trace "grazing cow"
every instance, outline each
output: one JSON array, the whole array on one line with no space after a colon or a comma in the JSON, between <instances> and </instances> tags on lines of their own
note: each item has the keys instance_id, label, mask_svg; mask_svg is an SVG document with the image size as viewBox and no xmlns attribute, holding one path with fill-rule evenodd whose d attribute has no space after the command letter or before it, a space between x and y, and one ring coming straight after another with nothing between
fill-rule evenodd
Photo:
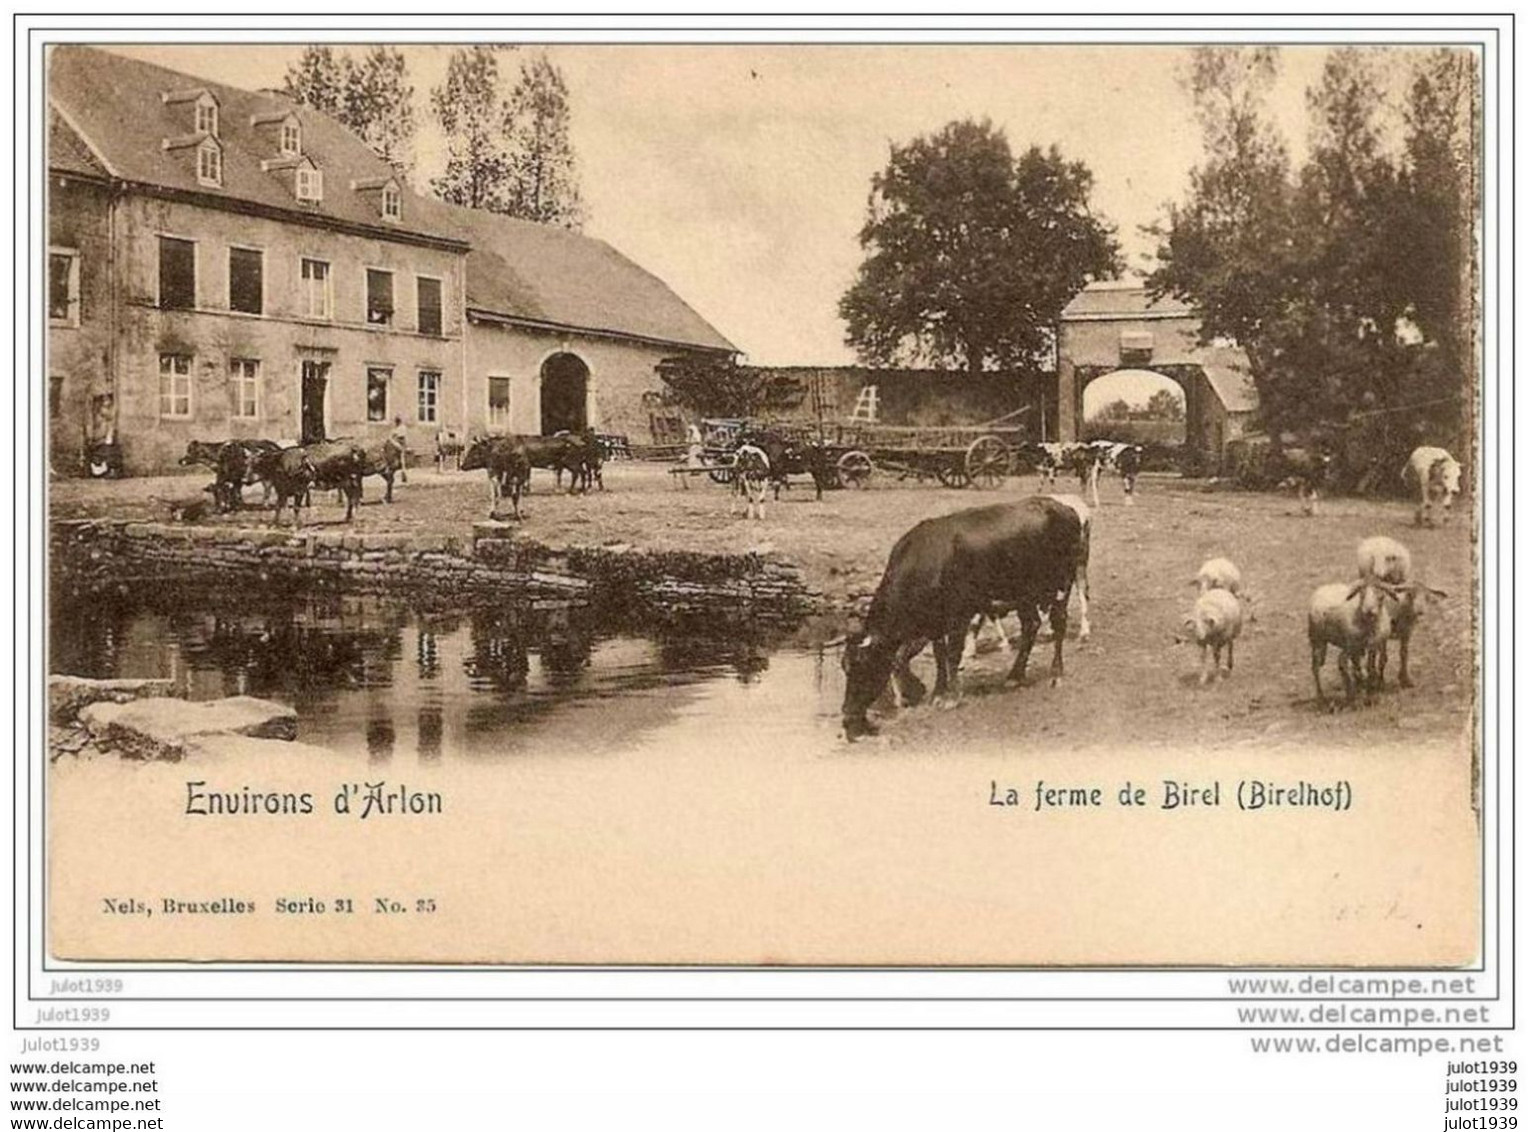
<instances>
[{"instance_id":1,"label":"grazing cow","mask_svg":"<svg viewBox=\"0 0 1528 1132\"><path fill-rule=\"evenodd\" d=\"M362 460L361 477L377 475L382 477L386 485L384 501L388 503L392 502L394 480L396 475L403 466L404 447L391 436L362 440L355 440L343 437L318 443L343 444L361 453ZM357 499L361 498L359 485Z\"/></svg>"},{"instance_id":2,"label":"grazing cow","mask_svg":"<svg viewBox=\"0 0 1528 1132\"><path fill-rule=\"evenodd\" d=\"M511 497L515 519L520 520L519 502L523 491L530 478L531 464L524 445L519 438L512 436L490 436L476 439L466 449L459 462L459 470L469 471L481 468L486 470L490 488L490 516L496 513L501 499L506 494Z\"/></svg>"},{"instance_id":3,"label":"grazing cow","mask_svg":"<svg viewBox=\"0 0 1528 1132\"><path fill-rule=\"evenodd\" d=\"M1066 455L1069 466L1078 474L1080 491L1091 497L1091 503L1094 508L1100 507L1098 484L1101 473L1109 464L1116 445L1108 441L1095 441L1069 445Z\"/></svg>"},{"instance_id":4,"label":"grazing cow","mask_svg":"<svg viewBox=\"0 0 1528 1132\"><path fill-rule=\"evenodd\" d=\"M1446 522L1451 513L1453 503L1460 490L1461 467L1458 461L1443 448L1423 446L1416 449L1411 455L1404 473L1405 477L1416 480L1420 490L1420 503L1416 516L1416 525L1434 526L1432 507L1435 502L1441 502Z\"/></svg>"},{"instance_id":5,"label":"grazing cow","mask_svg":"<svg viewBox=\"0 0 1528 1132\"><path fill-rule=\"evenodd\" d=\"M1025 445L1022 451L1034 466L1040 476L1039 492L1048 493L1054 490L1058 472L1069 465L1068 452L1070 446L1052 442L1041 442Z\"/></svg>"},{"instance_id":6,"label":"grazing cow","mask_svg":"<svg viewBox=\"0 0 1528 1132\"><path fill-rule=\"evenodd\" d=\"M600 490L604 490L602 471L605 452L595 431L587 427L576 432L565 430L555 433L554 438L563 440L568 444L563 460L553 466L555 486L560 489L563 470L570 470L570 491L589 492L597 485Z\"/></svg>"},{"instance_id":7,"label":"grazing cow","mask_svg":"<svg viewBox=\"0 0 1528 1132\"><path fill-rule=\"evenodd\" d=\"M769 479L775 500L778 501L781 488L788 487L788 476L795 474L808 474L813 479L817 502L822 499L824 487L833 482L835 471L830 454L817 443L799 441L785 434L773 430L756 428L744 430L738 437L740 443L750 445L762 451L767 458L769 466Z\"/></svg>"},{"instance_id":8,"label":"grazing cow","mask_svg":"<svg viewBox=\"0 0 1528 1132\"><path fill-rule=\"evenodd\" d=\"M1124 488L1126 506L1133 505L1136 480L1141 468L1143 449L1140 445L1129 444L1123 446L1114 458L1114 465L1121 476Z\"/></svg>"},{"instance_id":9,"label":"grazing cow","mask_svg":"<svg viewBox=\"0 0 1528 1132\"><path fill-rule=\"evenodd\" d=\"M531 466L554 471L556 484L560 487L562 472L570 474L570 494L581 490L586 456L584 440L580 436L565 432L549 436L531 435L511 435L522 447ZM526 491L530 487L527 480Z\"/></svg>"},{"instance_id":10,"label":"grazing cow","mask_svg":"<svg viewBox=\"0 0 1528 1132\"><path fill-rule=\"evenodd\" d=\"M731 466L733 491L744 503L746 517L764 520L764 496L772 477L771 463L766 451L754 445L743 442L734 451L734 458Z\"/></svg>"},{"instance_id":11,"label":"grazing cow","mask_svg":"<svg viewBox=\"0 0 1528 1132\"><path fill-rule=\"evenodd\" d=\"M269 440L234 439L226 441L190 441L179 464L186 467L202 465L213 469L215 479L209 489L219 509L225 511L237 510L242 504L242 487L262 480L257 470L258 458L261 454L278 451L280 446ZM264 502L269 502L271 486L265 483Z\"/></svg>"},{"instance_id":12,"label":"grazing cow","mask_svg":"<svg viewBox=\"0 0 1528 1132\"><path fill-rule=\"evenodd\" d=\"M843 663L848 675L842 713L847 738L874 732L865 713L893 676L908 703L923 690L906 665L927 644L932 641L938 668L935 697L958 694L958 670L966 632L975 614L999 606L1016 609L1023 627L1019 648L1008 679L1021 682L1039 629L1042 611L1047 611L1054 636L1053 684L1061 679L1068 602L1083 547L1082 525L1076 510L1051 498L1033 497L1017 503L989 505L922 521L895 543L861 632L847 638Z\"/></svg>"},{"instance_id":13,"label":"grazing cow","mask_svg":"<svg viewBox=\"0 0 1528 1132\"><path fill-rule=\"evenodd\" d=\"M1080 621L1077 640L1081 642L1087 641L1091 633L1089 614L1090 588L1088 575L1091 535L1091 511L1082 498L1070 493L1045 496L1072 509L1081 521L1081 544L1076 567L1074 591L1078 596L1080 611ZM973 619L971 634L973 643L983 621L990 621L997 630L1005 648L1012 649L1012 645L1002 625L1002 617L1013 611L1011 607L994 607Z\"/></svg>"},{"instance_id":14,"label":"grazing cow","mask_svg":"<svg viewBox=\"0 0 1528 1132\"><path fill-rule=\"evenodd\" d=\"M1294 488L1300 499L1303 513L1310 516L1316 515L1320 496L1328 481L1333 458L1330 453L1315 445L1298 445L1280 448L1270 455L1280 488Z\"/></svg>"},{"instance_id":15,"label":"grazing cow","mask_svg":"<svg viewBox=\"0 0 1528 1132\"><path fill-rule=\"evenodd\" d=\"M262 480L273 489L276 499L275 509L272 518L272 526L278 526L281 508L290 500L292 508L294 529L300 526L300 510L317 475L314 463L306 450L300 446L260 454L255 460L256 469Z\"/></svg>"},{"instance_id":16,"label":"grazing cow","mask_svg":"<svg viewBox=\"0 0 1528 1132\"><path fill-rule=\"evenodd\" d=\"M363 445L344 439L316 441L302 447L314 471L304 500L311 506L311 488L336 491L346 504L345 522L352 521L354 510L362 497L362 477L374 466Z\"/></svg>"}]
</instances>

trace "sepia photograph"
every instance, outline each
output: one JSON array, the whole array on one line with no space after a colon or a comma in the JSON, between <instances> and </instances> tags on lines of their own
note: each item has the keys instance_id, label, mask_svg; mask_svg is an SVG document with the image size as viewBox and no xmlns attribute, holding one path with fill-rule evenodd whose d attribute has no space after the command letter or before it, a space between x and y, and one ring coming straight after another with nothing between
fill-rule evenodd
<instances>
[{"instance_id":1,"label":"sepia photograph","mask_svg":"<svg viewBox=\"0 0 1528 1132\"><path fill-rule=\"evenodd\" d=\"M53 961L803 968L1479 968L1486 943L1481 751L1483 467L1483 55L1459 43L998 43L154 42L51 43L44 54L46 305L45 949Z\"/></svg>"}]
</instances>

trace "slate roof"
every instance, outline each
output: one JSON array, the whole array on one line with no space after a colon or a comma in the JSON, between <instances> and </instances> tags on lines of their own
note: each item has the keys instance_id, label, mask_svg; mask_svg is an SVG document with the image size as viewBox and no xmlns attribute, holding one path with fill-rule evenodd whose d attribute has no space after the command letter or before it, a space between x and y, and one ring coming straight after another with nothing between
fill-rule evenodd
<instances>
[{"instance_id":1,"label":"slate roof","mask_svg":"<svg viewBox=\"0 0 1528 1132\"><path fill-rule=\"evenodd\" d=\"M1151 300L1144 285L1128 280L1091 283L1067 304L1061 315L1061 321L1111 318L1191 316L1193 312L1188 305L1170 296L1164 296L1155 303Z\"/></svg>"},{"instance_id":2,"label":"slate roof","mask_svg":"<svg viewBox=\"0 0 1528 1132\"><path fill-rule=\"evenodd\" d=\"M389 223L380 217L380 192L365 190L393 176L393 170L336 120L275 94L249 92L82 45L59 45L49 54L50 168L101 175L103 157L107 172L124 180L281 209L312 224L323 218L471 244L467 259L468 308L547 328L615 334L668 344L731 352L739 351L658 278L603 241L558 228L452 206L411 192L403 181L402 221ZM295 112L302 126L302 149L324 173L323 201L315 206L295 200L290 173L281 175L261 165L278 158L276 126L253 127L251 118L272 121ZM205 88L219 103L219 137L223 150L223 187L210 189L197 183L195 145L166 151L163 143L195 132L194 92ZM179 101L165 103L164 94L173 93Z\"/></svg>"},{"instance_id":3,"label":"slate roof","mask_svg":"<svg viewBox=\"0 0 1528 1132\"><path fill-rule=\"evenodd\" d=\"M350 181L392 176L392 169L353 134L325 115L272 93L245 91L81 45L59 45L48 56L49 99L102 159L114 175L126 181L253 203L303 216L316 216L393 231L451 239L455 234L430 223L428 215L413 216L406 204L400 223L381 219L379 196L351 190ZM302 128L301 148L324 173L323 201L313 205L298 201L286 179L262 168L262 162L279 158L276 126L252 126L251 117L295 112ZM218 138L223 150L221 189L198 184L195 146L166 150L163 143L195 133L195 101L164 102L165 93L180 94L204 88L218 102Z\"/></svg>"},{"instance_id":4,"label":"slate roof","mask_svg":"<svg viewBox=\"0 0 1528 1132\"><path fill-rule=\"evenodd\" d=\"M550 326L607 332L656 341L736 353L739 349L713 328L664 283L605 242L556 227L429 201L447 214L456 231L471 244L467 266L468 307L514 320Z\"/></svg>"}]
</instances>

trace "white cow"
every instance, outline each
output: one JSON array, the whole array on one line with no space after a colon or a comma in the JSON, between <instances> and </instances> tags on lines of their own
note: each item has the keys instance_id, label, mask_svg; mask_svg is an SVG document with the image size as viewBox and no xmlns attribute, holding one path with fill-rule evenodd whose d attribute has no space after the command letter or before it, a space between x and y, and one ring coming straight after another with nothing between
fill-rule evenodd
<instances>
[{"instance_id":1,"label":"white cow","mask_svg":"<svg viewBox=\"0 0 1528 1132\"><path fill-rule=\"evenodd\" d=\"M1416 525L1433 525L1432 505L1441 501L1446 521L1453 503L1460 490L1461 465L1447 450L1437 447L1424 446L1416 449L1410 456L1405 472L1407 476L1416 480L1420 491L1420 503L1416 516Z\"/></svg>"}]
</instances>

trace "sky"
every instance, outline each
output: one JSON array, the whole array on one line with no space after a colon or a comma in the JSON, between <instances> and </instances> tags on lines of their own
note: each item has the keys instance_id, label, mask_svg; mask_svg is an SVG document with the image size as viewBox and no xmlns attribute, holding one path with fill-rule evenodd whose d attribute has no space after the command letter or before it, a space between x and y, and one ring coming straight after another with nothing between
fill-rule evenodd
<instances>
[{"instance_id":1,"label":"sky","mask_svg":"<svg viewBox=\"0 0 1528 1132\"><path fill-rule=\"evenodd\" d=\"M1152 241L1139 230L1162 217L1167 202L1182 199L1202 150L1191 104L1176 82L1187 48L1122 46L783 46L759 44L730 46L549 45L545 51L566 77L588 234L602 238L664 281L758 365L852 364L837 306L863 256L856 237L864 222L871 177L886 164L890 148L963 117L987 118L1004 130L1014 150L1056 144L1068 160L1082 160L1095 174L1094 210L1114 225L1131 268L1147 268ZM211 80L252 89L276 87L301 48L288 45L111 45L112 49ZM1298 160L1305 133L1305 87L1319 76L1325 50L1318 47L1286 47L1272 108ZM449 47L405 46L419 122L417 187L440 168L440 149L427 94L444 76Z\"/></svg>"}]
</instances>

